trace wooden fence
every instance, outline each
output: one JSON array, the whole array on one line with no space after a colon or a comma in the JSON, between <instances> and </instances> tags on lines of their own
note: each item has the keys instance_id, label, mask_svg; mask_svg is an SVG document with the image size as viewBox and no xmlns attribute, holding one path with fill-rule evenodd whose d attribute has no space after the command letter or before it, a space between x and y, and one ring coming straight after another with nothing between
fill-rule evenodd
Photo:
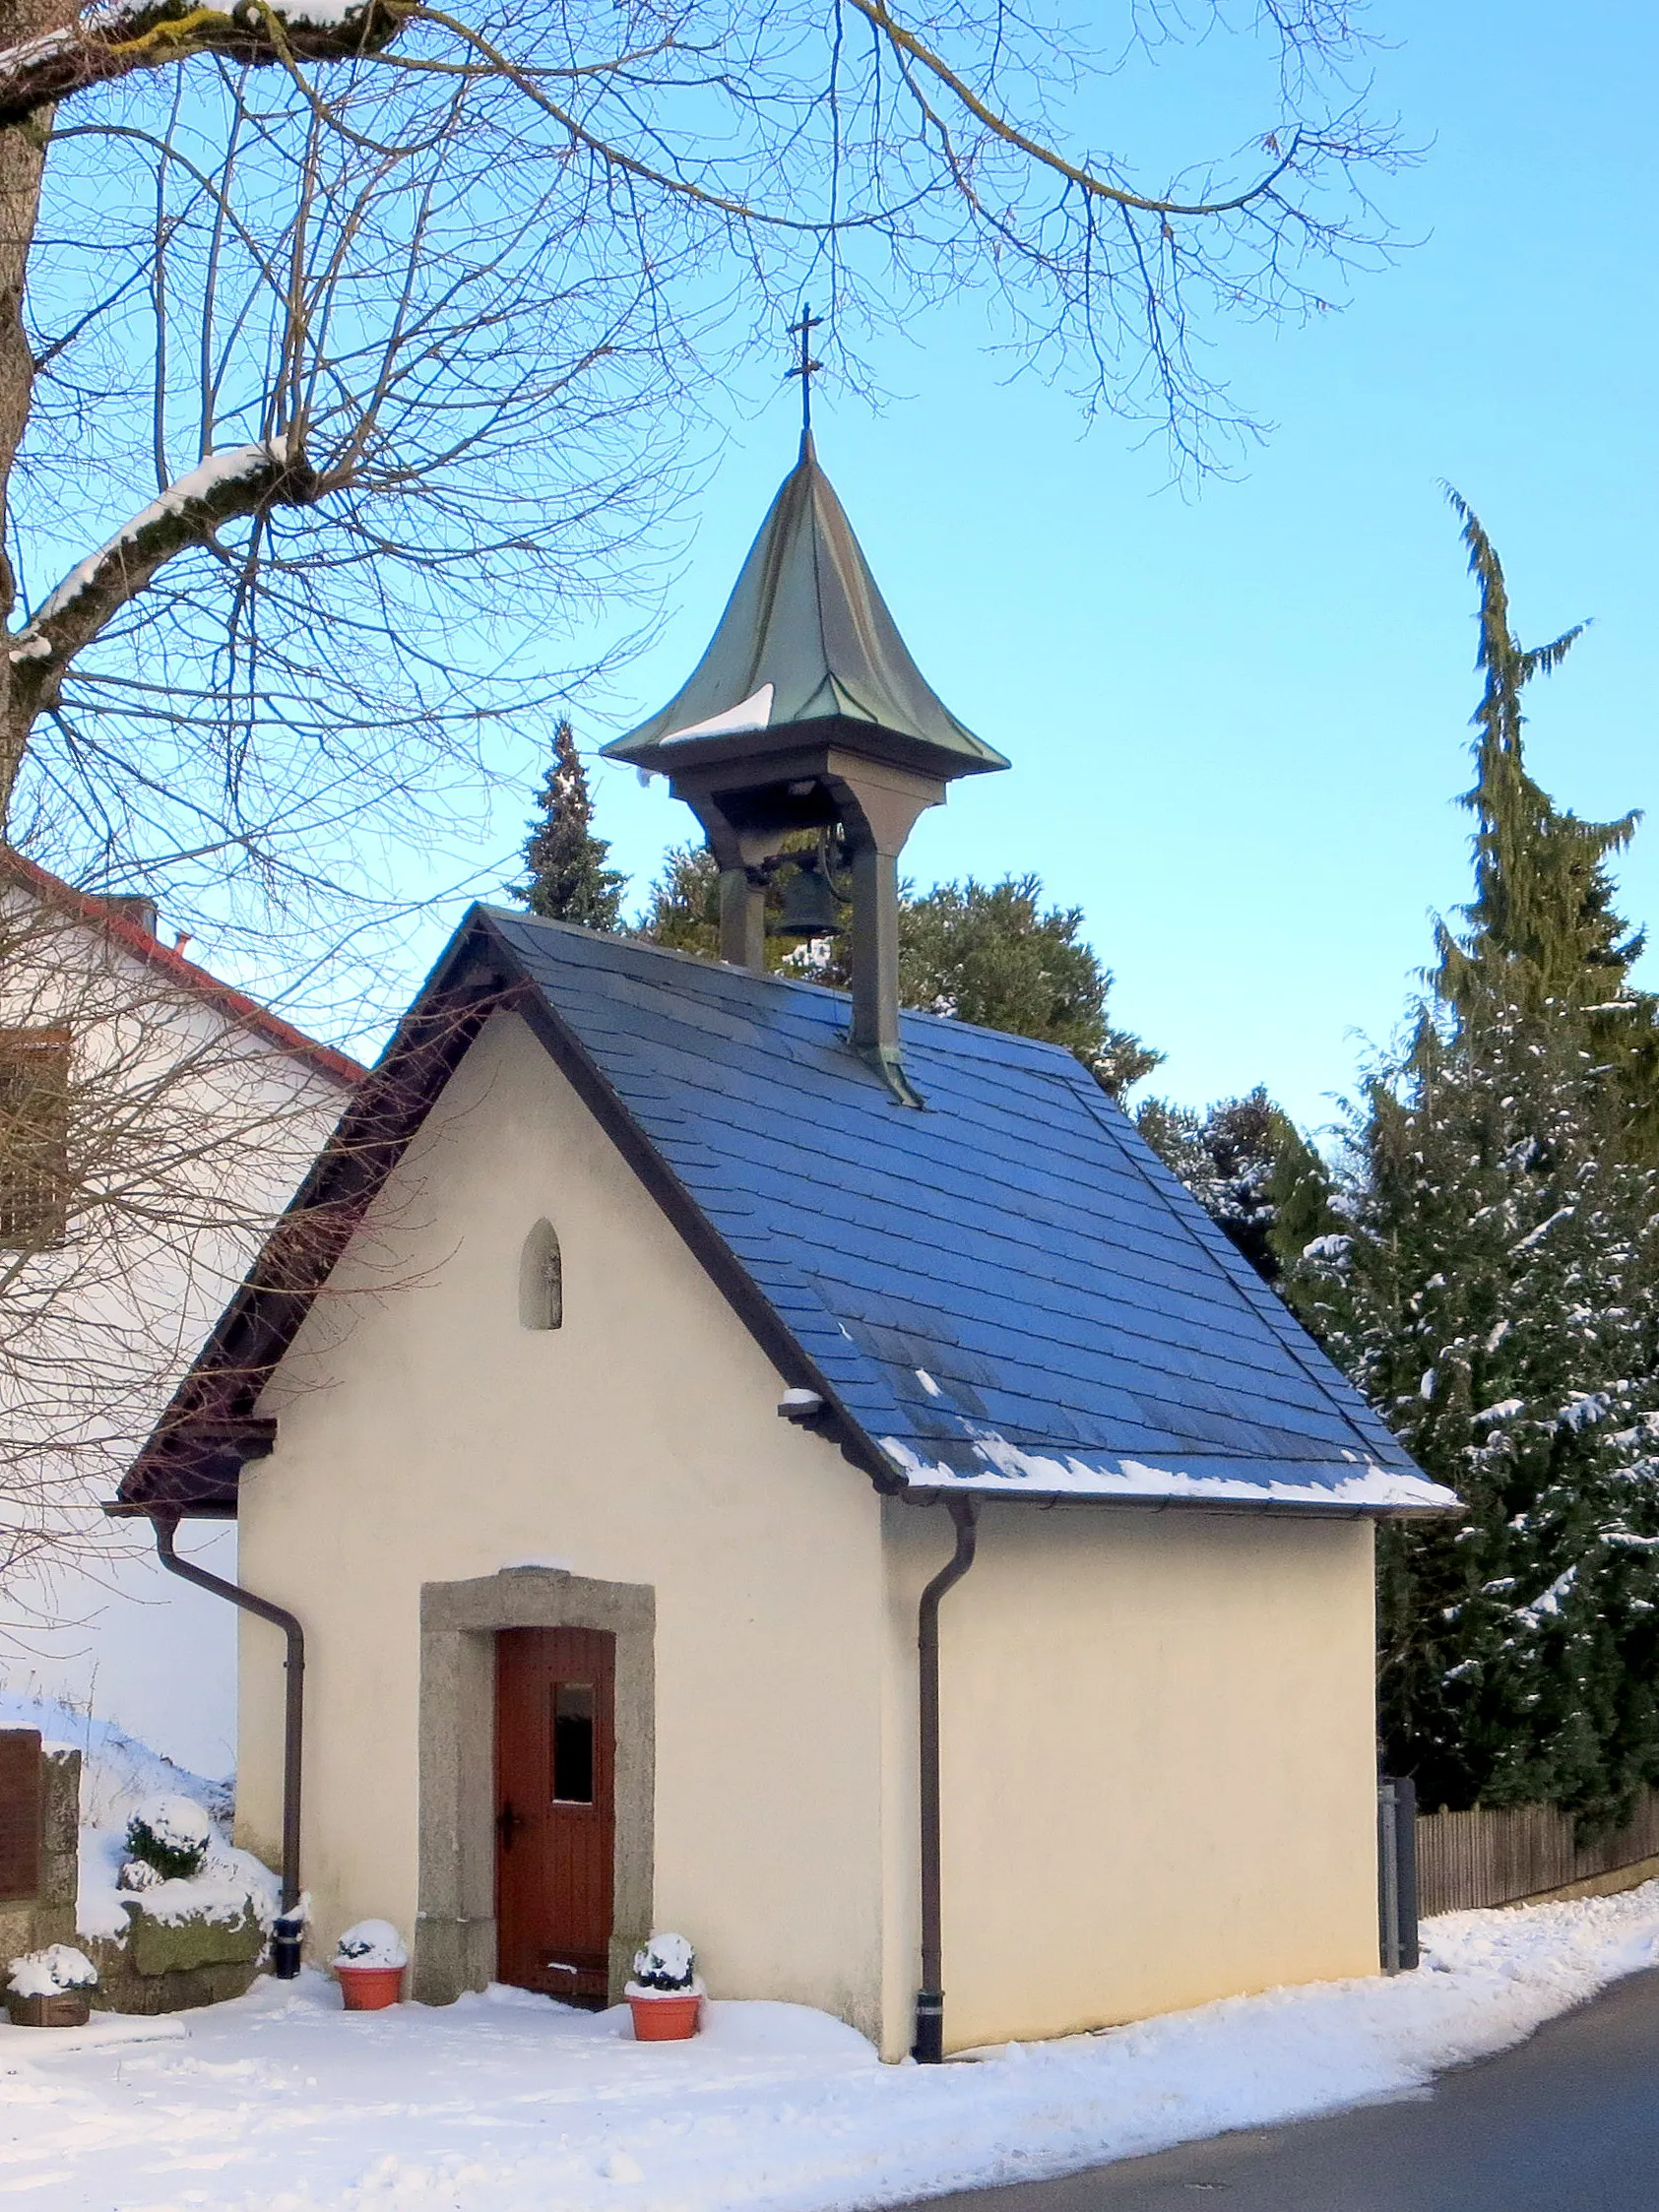
<instances>
[{"instance_id":1,"label":"wooden fence","mask_svg":"<svg viewBox=\"0 0 1659 2212\"><path fill-rule=\"evenodd\" d=\"M1580 1849L1574 1844L1572 1819L1548 1806L1529 1806L1448 1811L1419 1816L1415 1828L1419 1910L1424 1917L1449 1911L1507 1904L1595 1879L1659 1856L1659 1792L1648 1792L1628 1824Z\"/></svg>"}]
</instances>

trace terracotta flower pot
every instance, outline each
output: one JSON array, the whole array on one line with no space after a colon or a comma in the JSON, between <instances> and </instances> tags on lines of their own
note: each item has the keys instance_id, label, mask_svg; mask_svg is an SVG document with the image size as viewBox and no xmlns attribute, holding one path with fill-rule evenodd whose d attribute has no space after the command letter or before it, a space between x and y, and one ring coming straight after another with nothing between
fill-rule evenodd
<instances>
[{"instance_id":1,"label":"terracotta flower pot","mask_svg":"<svg viewBox=\"0 0 1659 2212\"><path fill-rule=\"evenodd\" d=\"M379 1965L337 1963L334 1969L342 1990L345 2010L369 2011L393 2007L401 2001L405 1968Z\"/></svg>"},{"instance_id":2,"label":"terracotta flower pot","mask_svg":"<svg viewBox=\"0 0 1659 2212\"><path fill-rule=\"evenodd\" d=\"M90 2019L90 1992L85 1987L43 1995L23 1996L7 1992L7 2008L13 2025L23 2027L55 2028L84 2026Z\"/></svg>"},{"instance_id":3,"label":"terracotta flower pot","mask_svg":"<svg viewBox=\"0 0 1659 2212\"><path fill-rule=\"evenodd\" d=\"M698 2033L701 1996L697 1991L656 1991L628 1996L635 2040L639 2042L688 2040Z\"/></svg>"}]
</instances>

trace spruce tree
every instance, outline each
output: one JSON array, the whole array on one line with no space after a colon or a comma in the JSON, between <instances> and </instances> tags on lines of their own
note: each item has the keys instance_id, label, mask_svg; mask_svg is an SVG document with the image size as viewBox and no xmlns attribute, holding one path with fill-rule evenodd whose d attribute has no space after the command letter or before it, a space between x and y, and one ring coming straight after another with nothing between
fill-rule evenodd
<instances>
[{"instance_id":1,"label":"spruce tree","mask_svg":"<svg viewBox=\"0 0 1659 2212\"><path fill-rule=\"evenodd\" d=\"M1296 1303L1425 1470L1457 1489L1463 1509L1447 1520L1384 1527L1379 1544L1380 1688L1385 1754L1394 1771L1414 1774L1425 1807L1551 1801L1597 1826L1621 1816L1642 1783L1659 1782L1659 1175L1602 1143L1597 1076L1563 1027L1543 1025L1523 1007L1469 1005L1461 1029L1427 1013L1399 1062L1374 1073L1358 1121L1343 1232L1317 1238L1295 1266Z\"/></svg>"},{"instance_id":2,"label":"spruce tree","mask_svg":"<svg viewBox=\"0 0 1659 2212\"><path fill-rule=\"evenodd\" d=\"M1462 931L1438 925L1434 990L1460 1022L1494 1003L1575 1028L1585 1048L1604 1064L1617 1142L1643 1158L1659 1161L1659 999L1630 985L1629 972L1645 941L1616 914L1609 861L1629 844L1640 816L1634 811L1611 822L1588 821L1555 806L1524 764L1522 694L1535 677L1558 669L1587 625L1579 623L1546 645L1525 649L1510 626L1507 585L1496 549L1478 518L1455 491L1449 491L1480 596L1477 664L1485 686L1474 718L1477 781L1461 801L1475 816L1475 897L1461 910Z\"/></svg>"},{"instance_id":3,"label":"spruce tree","mask_svg":"<svg viewBox=\"0 0 1659 2212\"><path fill-rule=\"evenodd\" d=\"M555 732L553 759L537 799L538 810L523 850L527 875L513 895L535 915L606 932L618 930L626 878L606 865L609 843L593 835L593 809L586 776L570 721L561 720Z\"/></svg>"},{"instance_id":4,"label":"spruce tree","mask_svg":"<svg viewBox=\"0 0 1659 2212\"><path fill-rule=\"evenodd\" d=\"M1475 718L1475 889L1458 931L1440 926L1431 1001L1418 1010L1401 1047L1373 1070L1351 1119L1335 1228L1310 1239L1285 1284L1293 1302L1427 1471L1459 1492L1462 1510L1443 1520L1386 1526L1379 1534L1382 1729L1389 1765L1416 1778L1425 1806L1554 1801L1593 1830L1618 1819L1659 1773L1659 1160L1650 1102L1654 1002L1627 981L1640 941L1616 916L1609 860L1629 840L1635 817L1595 824L1559 811L1525 767L1521 700L1527 682L1560 665L1580 631L1526 650L1511 631L1502 569L1477 518L1455 497L1480 593L1483 697Z\"/></svg>"}]
</instances>

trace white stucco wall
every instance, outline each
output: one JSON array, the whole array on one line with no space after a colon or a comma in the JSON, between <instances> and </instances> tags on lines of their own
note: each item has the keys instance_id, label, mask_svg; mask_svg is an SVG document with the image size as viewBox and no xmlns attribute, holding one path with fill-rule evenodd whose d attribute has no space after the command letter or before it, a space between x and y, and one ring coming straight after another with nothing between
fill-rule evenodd
<instances>
[{"instance_id":1,"label":"white stucco wall","mask_svg":"<svg viewBox=\"0 0 1659 2212\"><path fill-rule=\"evenodd\" d=\"M482 1576L528 1558L558 1559L586 1577L654 1586L657 1596L655 1917L691 1934L715 1990L819 2003L876 2033L881 1951L879 1701L882 1661L879 1500L834 1448L778 1419L779 1377L522 1023L498 1016L464 1062L264 1399L280 1422L277 1453L244 1476L240 1566L249 1585L301 1612L308 1633L305 1861L320 1942L364 1914L414 1925L416 1873L419 1586ZM244 1631L240 1828L255 1848L273 1854L280 1820L281 1651L276 1633L253 1621ZM540 1216L555 1224L564 1256L564 1327L542 1334L518 1324L518 1255Z\"/></svg>"},{"instance_id":2,"label":"white stucco wall","mask_svg":"<svg viewBox=\"0 0 1659 2212\"><path fill-rule=\"evenodd\" d=\"M977 1561L940 1612L944 1973L947 2049L1065 2033L1277 1985L1377 1970L1372 1529L1370 1523L1066 1505L1048 1511L991 1502L982 1515ZM951 1551L944 1519L890 1506L890 1729L901 1743L914 1694L916 1594ZM890 1860L889 2005L914 1984L916 1886L906 1855Z\"/></svg>"}]
</instances>

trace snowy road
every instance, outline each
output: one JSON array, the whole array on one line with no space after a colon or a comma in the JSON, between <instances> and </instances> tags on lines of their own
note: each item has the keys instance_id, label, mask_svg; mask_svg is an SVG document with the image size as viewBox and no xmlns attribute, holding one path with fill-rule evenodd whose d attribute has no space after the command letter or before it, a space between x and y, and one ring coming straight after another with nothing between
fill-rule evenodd
<instances>
[{"instance_id":1,"label":"snowy road","mask_svg":"<svg viewBox=\"0 0 1659 2212\"><path fill-rule=\"evenodd\" d=\"M1444 2076L1433 2092L1295 2126L1233 2135L1059 2180L932 2199L918 2212L1186 2212L1208 2200L1233 2212L1654 2212L1659 2205L1659 1972L1627 1981L1508 2054Z\"/></svg>"}]
</instances>

